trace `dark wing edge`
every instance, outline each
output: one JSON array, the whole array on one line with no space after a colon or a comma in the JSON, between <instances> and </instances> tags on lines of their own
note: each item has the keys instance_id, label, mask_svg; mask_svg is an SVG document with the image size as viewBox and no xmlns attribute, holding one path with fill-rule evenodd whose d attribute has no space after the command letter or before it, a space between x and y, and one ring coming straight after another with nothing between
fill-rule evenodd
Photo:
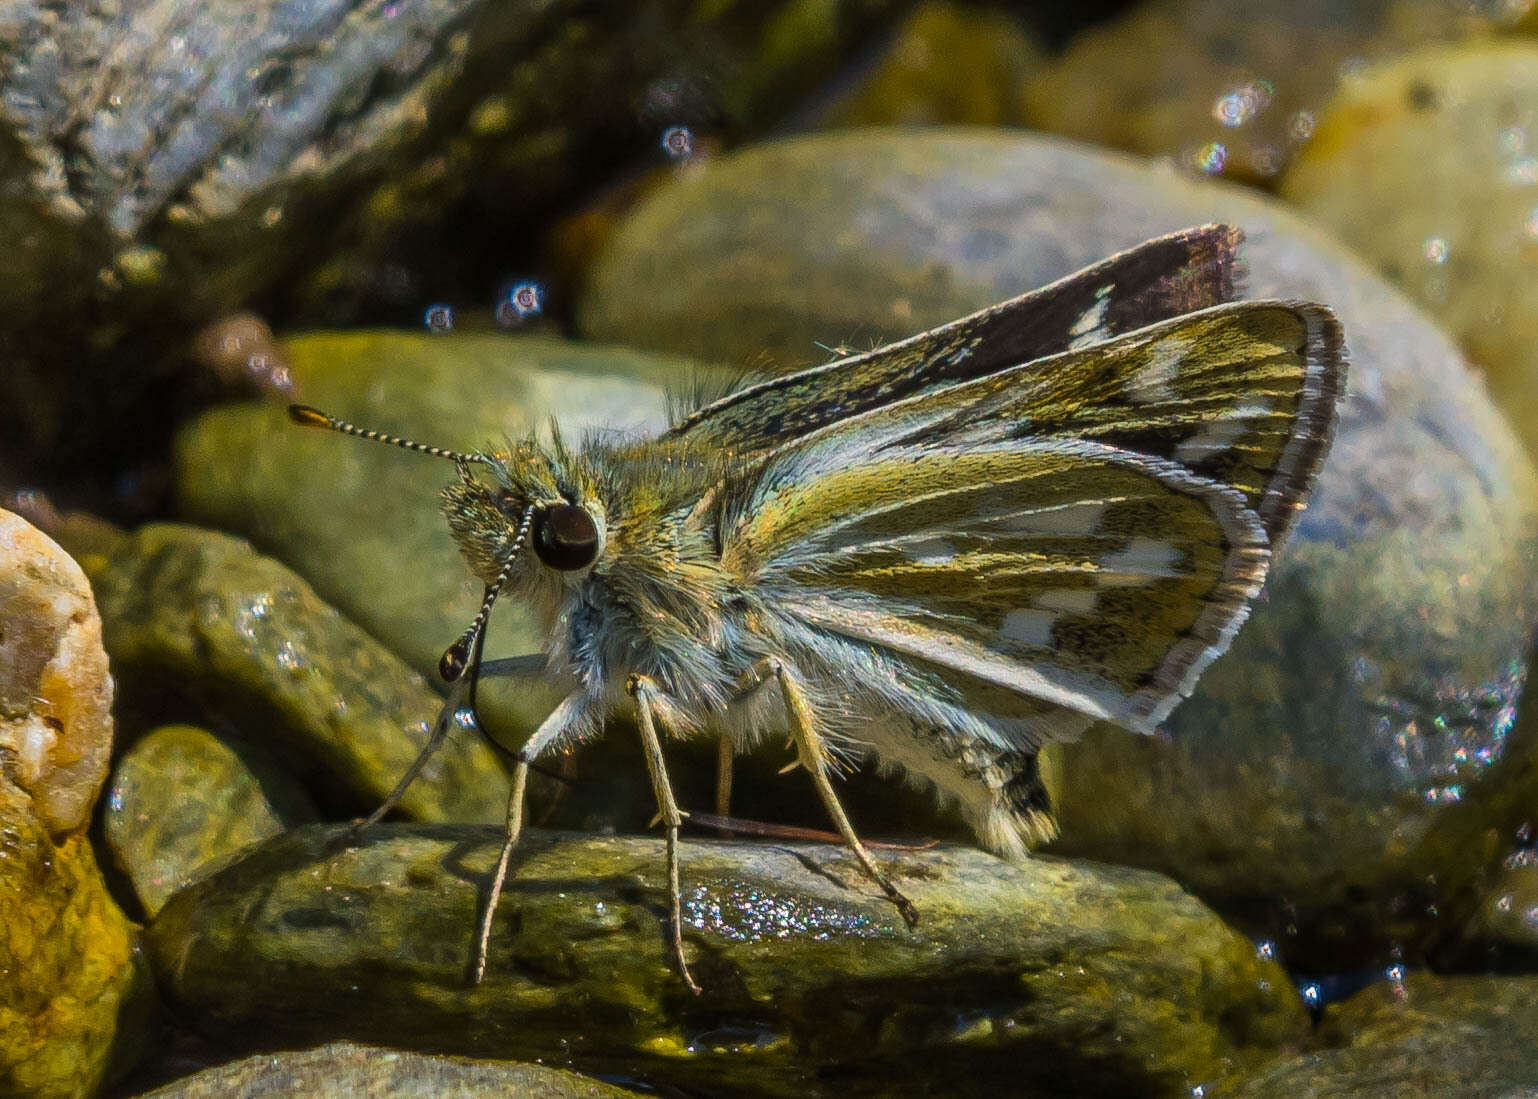
<instances>
[{"instance_id":1,"label":"dark wing edge","mask_svg":"<svg viewBox=\"0 0 1538 1099\"><path fill-rule=\"evenodd\" d=\"M1151 239L1010 300L871 351L745 386L677 420L663 438L685 438L692 432L723 430L730 436L778 436L749 444L744 450L783 443L839 419L937 387L971 379L1233 300L1243 276L1237 254L1244 235L1237 227L1214 223ZM861 386L846 383L860 374L870 376Z\"/></svg>"}]
</instances>

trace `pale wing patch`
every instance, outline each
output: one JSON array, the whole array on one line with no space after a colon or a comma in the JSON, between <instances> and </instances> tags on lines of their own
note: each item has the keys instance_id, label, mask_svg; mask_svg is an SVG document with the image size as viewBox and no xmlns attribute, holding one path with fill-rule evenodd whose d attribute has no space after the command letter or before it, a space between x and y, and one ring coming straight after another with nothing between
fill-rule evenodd
<instances>
[{"instance_id":1,"label":"pale wing patch","mask_svg":"<svg viewBox=\"0 0 1538 1099\"><path fill-rule=\"evenodd\" d=\"M1175 578L1183 574L1181 551L1168 540L1144 536L1133 538L1124 548L1101 558L1097 582L1104 586L1134 586L1147 583L1151 578Z\"/></svg>"},{"instance_id":2,"label":"pale wing patch","mask_svg":"<svg viewBox=\"0 0 1538 1099\"><path fill-rule=\"evenodd\" d=\"M1108 505L1106 501L1068 502L1050 507L1018 509L997 515L981 515L978 521L995 525L1001 530L1010 532L1073 535L1093 535L1103 520Z\"/></svg>"},{"instance_id":3,"label":"pale wing patch","mask_svg":"<svg viewBox=\"0 0 1538 1099\"><path fill-rule=\"evenodd\" d=\"M1271 415L1272 409L1269 401L1260 400L1240 404L1205 426L1196 434L1180 442L1175 449L1175 458L1184 463L1195 463L1221 454L1229 450L1245 436L1255 430L1255 422Z\"/></svg>"},{"instance_id":4,"label":"pale wing patch","mask_svg":"<svg viewBox=\"0 0 1538 1099\"><path fill-rule=\"evenodd\" d=\"M1194 346L1194 341L1185 336L1177 334L1165 337L1148 348L1147 362L1132 373L1127 384L1127 395L1133 402L1142 404L1170 402L1178 397L1175 382L1182 365Z\"/></svg>"},{"instance_id":5,"label":"pale wing patch","mask_svg":"<svg viewBox=\"0 0 1538 1099\"><path fill-rule=\"evenodd\" d=\"M1070 351L1102 341L1106 338L1106 317L1108 305L1115 288L1114 284L1108 284L1097 289L1093 303L1074 320L1068 331L1069 339L1066 346Z\"/></svg>"},{"instance_id":6,"label":"pale wing patch","mask_svg":"<svg viewBox=\"0 0 1538 1099\"><path fill-rule=\"evenodd\" d=\"M1082 615L1092 611L1099 597L1097 592L1090 588L1061 588L1045 592L1036 598L1036 606L1050 611Z\"/></svg>"},{"instance_id":7,"label":"pale wing patch","mask_svg":"<svg viewBox=\"0 0 1538 1099\"><path fill-rule=\"evenodd\" d=\"M1029 647L1044 648L1050 647L1052 639L1052 626L1058 616L1050 611L1027 608L1016 608L1006 613L998 633L1001 640L1015 642Z\"/></svg>"}]
</instances>

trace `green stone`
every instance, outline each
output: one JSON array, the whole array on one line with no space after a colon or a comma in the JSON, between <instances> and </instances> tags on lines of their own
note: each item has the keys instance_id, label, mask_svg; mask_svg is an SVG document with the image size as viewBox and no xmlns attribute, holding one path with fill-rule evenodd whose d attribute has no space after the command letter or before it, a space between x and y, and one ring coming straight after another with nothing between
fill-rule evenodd
<instances>
[{"instance_id":1,"label":"green stone","mask_svg":"<svg viewBox=\"0 0 1538 1099\"><path fill-rule=\"evenodd\" d=\"M1538 977L1440 976L1420 972L1398 981L1382 981L1327 1011L1318 1038L1324 1049L1286 1060L1235 1086L1231 1094L1260 1099L1293 1099L1350 1095L1362 1099L1397 1099L1409 1096L1530 1096L1538 1075Z\"/></svg>"},{"instance_id":2,"label":"green stone","mask_svg":"<svg viewBox=\"0 0 1538 1099\"><path fill-rule=\"evenodd\" d=\"M258 1055L206 1070L145 1094L142 1099L224 1099L228 1096L300 1095L308 1099L352 1099L358 1095L388 1096L392 1099L469 1099L516 1096L520 1099L621 1099L634 1093L566 1070L533 1064L424 1055L337 1041L313 1050Z\"/></svg>"},{"instance_id":3,"label":"green stone","mask_svg":"<svg viewBox=\"0 0 1538 1099\"><path fill-rule=\"evenodd\" d=\"M1248 295L1323 301L1343 319L1352 367L1335 441L1314 495L1249 622L1158 739L1098 728L1064 752L1063 851L1163 870L1281 946L1292 963L1324 969L1369 963L1397 941L1413 953L1452 928L1471 879L1503 854L1487 834L1509 835L1538 794L1538 771L1525 771L1512 727L1538 604L1534 546L1538 475L1454 346L1421 312L1338 245L1272 200L1038 136L941 129L924 132L874 131L777 141L714 160L641 201L594 269L579 315L585 334L723 362L767 364L784 371L827 359L817 344L864 347L910 334L1018 294L1151 236L1206 222L1228 220L1247 230Z\"/></svg>"},{"instance_id":4,"label":"green stone","mask_svg":"<svg viewBox=\"0 0 1538 1099\"><path fill-rule=\"evenodd\" d=\"M421 677L321 599L300 577L237 538L189 526L157 524L141 528L122 550L87 562L103 622L104 641L127 709L154 713L168 690L198 701L206 710L234 718L254 741L281 755L289 768L323 775L328 799L354 811L371 809L385 797L418 754L443 704ZM506 774L492 748L466 731L454 731L406 793L400 809L418 820L484 822L502 819L507 792Z\"/></svg>"},{"instance_id":5,"label":"green stone","mask_svg":"<svg viewBox=\"0 0 1538 1099\"><path fill-rule=\"evenodd\" d=\"M1281 182L1281 194L1368 259L1459 339L1470 358L1484 368L1493 397L1534 456L1538 454L1538 281L1531 277L1538 249L1538 43L1520 39L1421 50L1348 82L1321 116L1314 138Z\"/></svg>"},{"instance_id":6,"label":"green stone","mask_svg":"<svg viewBox=\"0 0 1538 1099\"><path fill-rule=\"evenodd\" d=\"M172 894L216 863L289 827L318 819L314 805L301 786L255 745L235 743L194 726L177 725L158 728L136 742L117 762L110 778L103 817L104 835L120 868L126 873L145 912L152 917Z\"/></svg>"},{"instance_id":7,"label":"green stone","mask_svg":"<svg viewBox=\"0 0 1538 1099\"><path fill-rule=\"evenodd\" d=\"M1147 872L1042 858L1016 867L965 846L876 854L923 914L911 933L841 847L684 842L681 849L686 951L703 995L691 995L670 966L661 841L533 831L518 850L493 929L486 980L473 988L467 981L476 921L499 845L493 831L389 824L342 850L337 827L311 827L288 833L173 897L147 931L154 966L186 1018L219 1041L302 1044L339 1035L390 1046L503 1057L568 1057L573 1067L706 1094L801 1095L826 1087L855 1094L911 1095L1052 1090L1108 1094L1178 1093L1254 1065L1263 1052L1296 1042L1307 1028L1300 1001L1283 972L1172 882Z\"/></svg>"}]
</instances>

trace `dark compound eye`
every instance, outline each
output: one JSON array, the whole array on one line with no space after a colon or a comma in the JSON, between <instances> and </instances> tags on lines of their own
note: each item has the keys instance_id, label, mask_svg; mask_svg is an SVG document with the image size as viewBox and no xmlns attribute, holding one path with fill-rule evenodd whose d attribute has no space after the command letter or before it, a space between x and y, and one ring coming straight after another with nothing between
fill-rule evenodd
<instances>
[{"instance_id":1,"label":"dark compound eye","mask_svg":"<svg viewBox=\"0 0 1538 1099\"><path fill-rule=\"evenodd\" d=\"M570 504L561 504L543 510L536 515L534 523L534 549L540 560L551 568L568 571L584 568L593 563L598 554L599 544L597 524L591 515L581 506Z\"/></svg>"}]
</instances>

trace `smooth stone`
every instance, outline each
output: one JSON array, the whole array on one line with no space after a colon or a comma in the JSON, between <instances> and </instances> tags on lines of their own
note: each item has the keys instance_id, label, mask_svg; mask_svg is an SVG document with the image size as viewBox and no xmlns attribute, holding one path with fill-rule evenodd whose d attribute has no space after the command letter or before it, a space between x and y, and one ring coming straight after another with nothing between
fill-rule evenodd
<instances>
[{"instance_id":1,"label":"smooth stone","mask_svg":"<svg viewBox=\"0 0 1538 1099\"><path fill-rule=\"evenodd\" d=\"M1538 959L1538 850L1528 844L1507 857L1499 871L1487 886L1465 932L1464 960L1486 966L1494 965L1515 970L1531 970Z\"/></svg>"},{"instance_id":2,"label":"smooth stone","mask_svg":"<svg viewBox=\"0 0 1538 1099\"><path fill-rule=\"evenodd\" d=\"M253 1099L275 1095L297 1095L312 1099L351 1099L359 1095L388 1096L392 1099L476 1099L494 1096L516 1096L520 1099L620 1099L634 1093L573 1072L542 1065L418 1054L342 1041L304 1051L263 1054L211 1068L144 1094L140 1099Z\"/></svg>"},{"instance_id":3,"label":"smooth stone","mask_svg":"<svg viewBox=\"0 0 1538 1099\"><path fill-rule=\"evenodd\" d=\"M1016 1094L1035 1087L1110 1094L1180 1093L1248 1066L1307 1030L1301 1003L1283 971L1171 881L1146 872L1044 858L1017 867L965 846L876 854L923 914L911 934L840 847L685 841L681 848L686 953L704 994L692 996L672 969L666 937L666 878L661 841L537 831L524 835L493 929L486 980L472 988L467 980L475 927L500 842L492 831L394 824L338 851L339 828L313 827L286 834L173 897L147 931L153 965L184 1016L217 1041L304 1044L339 1035L382 1045L514 1058L562 1056L574 1067L712 1095Z\"/></svg>"},{"instance_id":4,"label":"smooth stone","mask_svg":"<svg viewBox=\"0 0 1538 1099\"><path fill-rule=\"evenodd\" d=\"M1399 981L1383 981L1328 1009L1318 1039L1330 1048L1286 1060L1235 1086L1231 1093L1252 1099L1349 1096L1365 1099L1398 1099L1411 1096L1478 1096L1514 1098L1531 1095L1538 1083L1538 977L1440 976L1417 972Z\"/></svg>"},{"instance_id":5,"label":"smooth stone","mask_svg":"<svg viewBox=\"0 0 1538 1099\"><path fill-rule=\"evenodd\" d=\"M85 828L107 771L113 737L113 683L102 644L101 623L85 573L56 542L14 513L0 509L0 686L0 748L8 753L13 779L33 798L37 815L56 837Z\"/></svg>"},{"instance_id":6,"label":"smooth stone","mask_svg":"<svg viewBox=\"0 0 1538 1099\"><path fill-rule=\"evenodd\" d=\"M56 840L27 791L11 781L10 768L0 754L0 960L0 1095L46 1099L94 1094L104 1081L134 1061L146 1043L155 1015L153 983L140 953L137 931L109 895L86 834L75 833Z\"/></svg>"},{"instance_id":7,"label":"smooth stone","mask_svg":"<svg viewBox=\"0 0 1538 1099\"><path fill-rule=\"evenodd\" d=\"M925 0L914 7L891 34L878 55L854 81L843 80L835 92L797 119L802 124L817 129L877 125L931 125L935 124L1022 125L1026 118L1024 91L1028 76L1044 64L1043 50L1013 13L940 0Z\"/></svg>"},{"instance_id":8,"label":"smooth stone","mask_svg":"<svg viewBox=\"0 0 1538 1099\"><path fill-rule=\"evenodd\" d=\"M93 563L92 581L102 613L106 646L122 685L126 708L150 715L166 710L166 698L190 698L208 712L234 720L253 740L282 756L286 766L324 785L323 803L349 811L370 811L387 795L417 755L444 703L422 678L323 600L298 575L236 537L188 526L153 523L140 529L126 547ZM419 820L475 822L501 821L507 793L507 776L493 750L467 730L453 732L401 800L400 811Z\"/></svg>"},{"instance_id":9,"label":"smooth stone","mask_svg":"<svg viewBox=\"0 0 1538 1099\"><path fill-rule=\"evenodd\" d=\"M1162 870L1273 940L1290 962L1318 970L1378 963L1397 942L1412 958L1466 906L1477 877L1503 855L1497 835L1511 835L1538 792L1538 773L1523 768L1512 730L1538 599L1533 540L1538 481L1530 462L1451 342L1398 292L1298 216L1256 195L1038 136L940 130L829 135L764 144L717 160L640 203L598 265L579 315L587 334L725 362L766 364L785 370L824 360L816 341L869 346L921 330L1022 292L1159 233L1222 219L1246 229L1250 296L1324 301L1343 318L1351 361L1349 393L1320 483L1248 624L1157 739L1099 727L1065 752L1062 850Z\"/></svg>"},{"instance_id":10,"label":"smooth stone","mask_svg":"<svg viewBox=\"0 0 1538 1099\"><path fill-rule=\"evenodd\" d=\"M117 863L129 879L146 914L153 917L173 893L223 861L287 828L319 819L315 807L301 785L282 770L271 756L251 744L234 743L195 726L175 725L158 728L140 739L115 763L103 816L104 835Z\"/></svg>"},{"instance_id":11,"label":"smooth stone","mask_svg":"<svg viewBox=\"0 0 1538 1099\"><path fill-rule=\"evenodd\" d=\"M1483 367L1494 398L1532 454L1538 455L1538 281L1531 276L1538 254L1538 43L1516 40L1423 50L1346 82L1320 118L1315 138L1280 183L1281 195L1366 257L1456 336L1471 359Z\"/></svg>"},{"instance_id":12,"label":"smooth stone","mask_svg":"<svg viewBox=\"0 0 1538 1099\"><path fill-rule=\"evenodd\" d=\"M1330 0L1252 0L1240 6L1222 0L1151 0L1077 36L1062 55L1032 78L1025 91L1031 126L1089 143L1164 158L1187 171L1269 184L1308 140L1316 117L1343 76L1368 61L1391 58L1427 43L1460 39L1510 24L1520 12L1515 5L1508 16L1496 5L1484 5L1476 11L1432 0L1391 0L1343 5Z\"/></svg>"},{"instance_id":13,"label":"smooth stone","mask_svg":"<svg viewBox=\"0 0 1538 1099\"><path fill-rule=\"evenodd\" d=\"M456 477L452 463L294 425L278 406L251 404L214 409L183 430L175 452L181 511L196 521L246 534L303 575L321 595L425 674L433 675L445 647L460 636L476 614L484 588L465 567L442 514L439 491ZM655 432L667 424L670 395L697 378L713 383L722 375L674 358L535 337L360 332L309 334L286 342L297 399L359 425L444 447L474 451L559 424L565 436L575 439L590 431ZM536 681L510 687L489 681L481 693L483 711L497 732L517 741L547 716L560 697ZM490 616L487 657L541 651L545 644L522 608L505 599Z\"/></svg>"}]
</instances>

